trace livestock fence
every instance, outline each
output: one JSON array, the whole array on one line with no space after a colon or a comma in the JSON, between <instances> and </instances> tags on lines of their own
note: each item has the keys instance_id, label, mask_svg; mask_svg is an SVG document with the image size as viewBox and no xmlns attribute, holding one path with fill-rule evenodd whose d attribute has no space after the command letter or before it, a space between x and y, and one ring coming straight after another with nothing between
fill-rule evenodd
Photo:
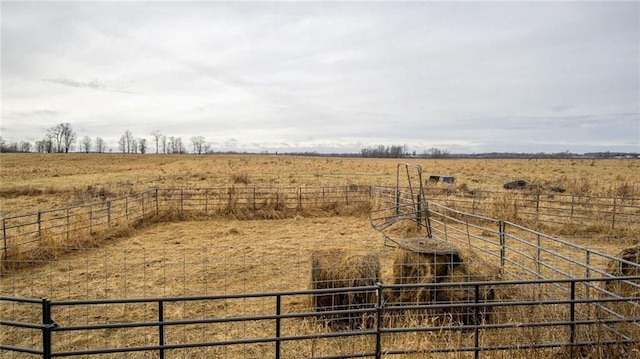
<instances>
[{"instance_id":1,"label":"livestock fence","mask_svg":"<svg viewBox=\"0 0 640 359\"><path fill-rule=\"evenodd\" d=\"M523 220L529 223L544 223L550 225L564 225L568 223L582 224L587 223L600 225L605 228L624 228L637 225L640 221L640 197L613 197L534 191L520 191L516 190L499 192L493 191L464 191L445 188L427 187L424 192L428 200L445 204L449 207L455 208L468 213L489 215L514 221Z\"/></svg>"},{"instance_id":2,"label":"livestock fence","mask_svg":"<svg viewBox=\"0 0 640 359\"><path fill-rule=\"evenodd\" d=\"M24 354L46 358L81 356L117 357L226 357L323 358L388 357L479 358L501 356L516 358L540 357L579 358L639 357L640 353L640 264L528 228L518 223L468 212L430 201L428 211L405 212L408 226L399 221L400 230L414 231L416 223L424 223L427 212L431 236L452 244L499 271L499 278L406 284L390 284L388 278L380 277L374 285L310 290L300 281L290 281L291 290L229 293L224 287L216 287L223 295L189 295L169 297L62 300L45 298L0 297L0 333L0 350L19 357ZM367 301L320 309L309 304L315 295L356 297L359 292L369 293ZM363 191L363 199L400 204L397 189L373 187ZM403 289L422 290L434 294L433 299L398 303L388 294ZM187 190L168 197L172 210L191 209ZM358 324L332 331L330 320L335 317L357 319ZM437 300L437 293L449 290L465 293L460 300ZM280 275L309 271L305 265L279 268ZM395 250L391 242L379 249L385 258ZM157 201L144 208L163 208L165 201ZM77 277L68 282L69 287L82 285ZM617 273L612 268L630 268L626 273ZM372 221L386 214L373 212ZM138 265L143 268L152 264L146 260ZM198 201L197 211L202 211L202 203ZM110 277L109 285L118 280Z\"/></svg>"},{"instance_id":3,"label":"livestock fence","mask_svg":"<svg viewBox=\"0 0 640 359\"><path fill-rule=\"evenodd\" d=\"M580 289L598 282L594 279L548 280L487 282L469 282L464 284L473 291L473 301L462 303L416 303L411 305L389 306L383 300L386 292L404 286L382 285L282 292L216 296L64 301L0 297L0 303L31 307L31 311L42 316L40 322L17 322L0 320L0 326L24 333L35 332L40 341L31 348L0 343L0 351L36 355L43 358L109 355L116 357L146 353L158 358L184 356L184 350L199 353L186 356L230 357L325 358L434 357L455 353L460 358L492 357L498 352L513 358L532 353L554 354L559 358L579 358L584 353L605 353L601 358L638 356L638 314L619 316L595 314L594 307L615 307L632 300L639 301L639 297L586 298L580 294ZM318 313L312 311L296 312L284 303L315 295L352 295L359 292L371 292L377 300L371 303L363 303L357 308L338 308L321 314L343 316L353 315L370 318L373 325L339 331L318 330L315 326L300 326L300 322L316 320ZM513 321L480 322L471 324L431 323L405 321L411 314L434 310L454 310L461 307L476 314L491 311L507 315L521 312L518 308L534 308L537 313L553 313L553 315L532 315ZM124 305L145 307L147 320L110 323L90 323L80 320L68 322L58 314L70 309L79 312L97 308L107 312ZM194 307L213 307L235 301L245 304L249 300L261 301L264 312L211 318L204 313L188 318L171 318L170 306L187 304ZM484 287L490 286L498 292L504 288L548 285L561 287L566 295L546 299L526 298L488 302L480 300ZM131 338L129 343L117 346L94 334L121 331L151 342L143 346ZM55 340L63 333L93 339L83 349L70 344L62 345ZM209 335L203 335L200 340L184 341L179 332L193 326L207 327ZM228 330L239 326L261 329L261 336L246 335L247 331ZM444 285L429 284L428 289L443 289ZM338 342L332 346L318 344L330 341ZM639 276L621 280L640 280ZM219 340L219 333L228 333Z\"/></svg>"},{"instance_id":4,"label":"livestock fence","mask_svg":"<svg viewBox=\"0 0 640 359\"><path fill-rule=\"evenodd\" d=\"M87 238L98 237L102 233L138 225L148 219L168 214L187 216L241 215L268 218L281 218L292 213L317 210L336 213L348 213L348 208L369 208L374 192L390 188L365 185L324 187L231 187L209 188L157 188L104 201L46 210L28 214L9 216L0 219L2 241L0 245L0 259L6 264L17 253L42 245L50 246L57 245L76 246ZM640 225L640 197L605 197L534 193L476 191L472 193L439 188L427 188L425 192L427 199L467 213L483 215L526 224L530 227L546 223L545 231L552 231L554 225L564 226L573 224L597 226L606 229L615 229L637 230Z\"/></svg>"}]
</instances>

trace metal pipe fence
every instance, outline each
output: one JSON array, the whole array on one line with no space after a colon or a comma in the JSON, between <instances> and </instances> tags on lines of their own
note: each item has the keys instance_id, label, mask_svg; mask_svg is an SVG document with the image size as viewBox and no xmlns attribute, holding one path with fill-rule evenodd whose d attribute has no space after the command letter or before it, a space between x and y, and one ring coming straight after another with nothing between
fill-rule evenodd
<instances>
[{"instance_id":1,"label":"metal pipe fence","mask_svg":"<svg viewBox=\"0 0 640 359\"><path fill-rule=\"evenodd\" d=\"M640 221L640 197L611 197L555 193L527 192L520 191L508 192L480 191L459 191L432 187L425 189L425 194L430 201L441 203L467 213L490 215L495 217L508 211L509 218L517 218L549 224L586 223L600 223L612 229L628 226L637 226Z\"/></svg>"},{"instance_id":2,"label":"metal pipe fence","mask_svg":"<svg viewBox=\"0 0 640 359\"><path fill-rule=\"evenodd\" d=\"M0 327L36 332L40 339L38 345L22 346L0 343L0 350L35 355L45 358L152 352L159 358L171 357L180 349L201 349L215 355L216 348L230 346L253 348L251 352L263 357L286 358L306 357L305 351L299 352L300 348L322 340L341 339L360 340L357 352L344 352L337 348L324 347L317 357L346 358L363 357L378 358L403 355L455 353L468 353L468 357L478 358L511 351L524 352L538 350L569 348L571 353L581 348L591 349L614 345L622 351L628 346L638 345L639 338L628 333L640 317L639 313L623 317L605 317L593 310L597 306L614 306L627 301L640 300L640 296L623 298L615 297L585 298L579 295L579 289L598 279L569 279L484 282L470 282L465 285L474 292L475 301L460 303L440 303L390 304L383 300L386 292L403 287L421 287L431 291L459 285L438 283L406 285L383 285L281 292L209 296L65 301L0 297L0 303L33 306L33 312L40 312L41 321L14 321L0 320ZM485 321L473 323L430 323L408 320L435 311L454 311L461 308L478 316L482 312L506 313L525 307L536 307L538 312L554 312L552 316L535 316L514 321ZM377 299L356 309L345 308L322 312L312 311L293 311L284 303L324 294L352 294L359 292L373 292ZM203 311L196 311L183 318L173 318L169 306L186 304L199 308L234 301L257 299L265 303L261 312L214 318ZM543 286L554 285L566 288L563 295L548 299L524 298L494 301L479 301L484 286L499 290L503 287ZM93 308L108 312L124 305L141 306L145 308L144 321L96 322L88 323L82 318L71 319L61 314L67 310L89 311ZM309 325L300 327L300 322L321 321L328 316L354 316L370 317L372 325L338 331L325 331ZM135 332L138 336L145 336L150 343L128 342L117 345L92 334L105 331ZM181 342L176 332L194 326L208 327L212 334L207 341L205 336L196 340ZM231 333L219 339L213 333L237 326L260 328L265 335L250 335L248 331ZM58 344L56 339L65 333L87 339L80 348L72 343ZM433 341L435 337L457 339L453 344L447 340ZM415 343L416 335L433 340ZM530 333L526 338L513 336L517 333ZM640 277L627 277L620 280L640 280ZM556 331L548 336L541 334Z\"/></svg>"}]
</instances>

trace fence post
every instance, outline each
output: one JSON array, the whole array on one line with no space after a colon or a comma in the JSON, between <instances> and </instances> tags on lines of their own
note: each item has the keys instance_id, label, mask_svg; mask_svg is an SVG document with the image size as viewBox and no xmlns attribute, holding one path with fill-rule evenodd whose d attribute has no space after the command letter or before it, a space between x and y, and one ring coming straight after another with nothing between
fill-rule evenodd
<instances>
[{"instance_id":1,"label":"fence post","mask_svg":"<svg viewBox=\"0 0 640 359\"><path fill-rule=\"evenodd\" d=\"M499 225L499 229L500 251L500 257L501 269L504 270L505 260L505 253L506 231L506 226L504 221L500 220L498 223Z\"/></svg>"},{"instance_id":2,"label":"fence post","mask_svg":"<svg viewBox=\"0 0 640 359\"><path fill-rule=\"evenodd\" d=\"M41 229L41 213L42 212L38 211L37 216L38 233L38 237L40 237L42 236ZM3 229L4 227L4 218L3 220Z\"/></svg>"},{"instance_id":3,"label":"fence post","mask_svg":"<svg viewBox=\"0 0 640 359\"><path fill-rule=\"evenodd\" d=\"M126 196L125 199L125 218L128 224L129 219L128 202L128 196Z\"/></svg>"},{"instance_id":4,"label":"fence post","mask_svg":"<svg viewBox=\"0 0 640 359\"><path fill-rule=\"evenodd\" d=\"M165 343L164 336L164 326L163 322L164 322L163 304L163 300L159 300L158 303L158 323L159 321L158 328L159 346L161 347L159 350L159 355L160 359L164 359L164 354L165 352L163 347Z\"/></svg>"},{"instance_id":5,"label":"fence post","mask_svg":"<svg viewBox=\"0 0 640 359\"><path fill-rule=\"evenodd\" d=\"M257 209L256 198L257 194L256 193L256 187L253 187L253 209L255 210Z\"/></svg>"},{"instance_id":6,"label":"fence post","mask_svg":"<svg viewBox=\"0 0 640 359\"><path fill-rule=\"evenodd\" d=\"M475 292L474 295L474 326L475 324L474 333L474 358L479 359L480 350L479 337L480 333L479 332L479 328L481 319L479 307L480 300L480 296L479 289L480 285L476 284L474 287Z\"/></svg>"},{"instance_id":7,"label":"fence post","mask_svg":"<svg viewBox=\"0 0 640 359\"><path fill-rule=\"evenodd\" d=\"M89 233L92 234L93 232L93 204L89 204Z\"/></svg>"},{"instance_id":8,"label":"fence post","mask_svg":"<svg viewBox=\"0 0 640 359\"><path fill-rule=\"evenodd\" d=\"M400 213L400 191L397 187L396 192L396 203L395 201L396 207L396 215L399 215Z\"/></svg>"},{"instance_id":9,"label":"fence post","mask_svg":"<svg viewBox=\"0 0 640 359\"><path fill-rule=\"evenodd\" d=\"M586 251L586 271L585 275L588 280L590 277L590 252L591 252L588 248ZM586 285L586 297L587 299L590 298L590 292L591 282L587 282Z\"/></svg>"},{"instance_id":10,"label":"fence post","mask_svg":"<svg viewBox=\"0 0 640 359\"><path fill-rule=\"evenodd\" d=\"M159 199L158 188L155 188L155 202L156 216L159 215Z\"/></svg>"},{"instance_id":11,"label":"fence post","mask_svg":"<svg viewBox=\"0 0 640 359\"><path fill-rule=\"evenodd\" d=\"M280 319L281 311L281 295L277 293L276 298L276 315L275 338L276 338L275 345L275 359L279 359L280 357L280 348L281 344L280 340L281 334L281 317Z\"/></svg>"},{"instance_id":12,"label":"fence post","mask_svg":"<svg viewBox=\"0 0 640 359\"><path fill-rule=\"evenodd\" d=\"M574 357L573 352L574 354L575 342L575 330L576 326L575 321L575 288L576 282L571 280L570 295L571 298L570 303L570 346L571 352L570 358Z\"/></svg>"},{"instance_id":13,"label":"fence post","mask_svg":"<svg viewBox=\"0 0 640 359\"><path fill-rule=\"evenodd\" d=\"M382 301L383 295L383 290L382 285L379 281L377 284L376 282L377 290L376 288L377 293L376 308L376 338L375 355L376 359L382 359L382 352L381 333L382 325L383 299Z\"/></svg>"},{"instance_id":14,"label":"fence post","mask_svg":"<svg viewBox=\"0 0 640 359\"><path fill-rule=\"evenodd\" d=\"M570 217L573 221L574 214L575 196L575 194L572 194L571 197L571 202Z\"/></svg>"},{"instance_id":15,"label":"fence post","mask_svg":"<svg viewBox=\"0 0 640 359\"><path fill-rule=\"evenodd\" d=\"M66 209L66 240L69 241L70 223L70 209L68 206Z\"/></svg>"},{"instance_id":16,"label":"fence post","mask_svg":"<svg viewBox=\"0 0 640 359\"><path fill-rule=\"evenodd\" d=\"M184 191L181 187L180 192L180 213L183 214L184 212Z\"/></svg>"},{"instance_id":17,"label":"fence post","mask_svg":"<svg viewBox=\"0 0 640 359\"><path fill-rule=\"evenodd\" d=\"M416 215L416 220L417 228L420 229L422 221L423 213L422 214L421 198L420 194L417 194L416 197L416 210L417 208Z\"/></svg>"},{"instance_id":18,"label":"fence post","mask_svg":"<svg viewBox=\"0 0 640 359\"><path fill-rule=\"evenodd\" d=\"M542 279L541 270L541 237L539 233L537 235L537 243L536 252L537 250L536 259L536 268L538 276L538 279Z\"/></svg>"},{"instance_id":19,"label":"fence post","mask_svg":"<svg viewBox=\"0 0 640 359\"><path fill-rule=\"evenodd\" d=\"M47 298L42 298L42 347L43 359L50 359L52 354L51 331L52 329L57 327L57 325L51 318L51 301Z\"/></svg>"},{"instance_id":20,"label":"fence post","mask_svg":"<svg viewBox=\"0 0 640 359\"><path fill-rule=\"evenodd\" d=\"M106 203L107 207L107 217L108 227L112 226L111 225L111 201L107 201Z\"/></svg>"},{"instance_id":21,"label":"fence post","mask_svg":"<svg viewBox=\"0 0 640 359\"><path fill-rule=\"evenodd\" d=\"M611 229L614 229L615 225L615 221L616 215L617 206L616 197L613 198L613 203L612 218Z\"/></svg>"},{"instance_id":22,"label":"fence post","mask_svg":"<svg viewBox=\"0 0 640 359\"><path fill-rule=\"evenodd\" d=\"M2 217L3 240L3 250L4 248L3 259L6 261L8 258L8 253L7 255L8 249L8 243L6 229L6 219Z\"/></svg>"}]
</instances>

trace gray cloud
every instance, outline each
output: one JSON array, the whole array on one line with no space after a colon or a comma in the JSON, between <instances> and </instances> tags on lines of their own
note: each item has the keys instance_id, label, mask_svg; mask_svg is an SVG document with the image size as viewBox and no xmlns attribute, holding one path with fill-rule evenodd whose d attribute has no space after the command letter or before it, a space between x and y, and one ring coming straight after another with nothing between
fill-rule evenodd
<instances>
[{"instance_id":1,"label":"gray cloud","mask_svg":"<svg viewBox=\"0 0 640 359\"><path fill-rule=\"evenodd\" d=\"M100 136L114 143L127 128L137 136L149 136L152 130L187 139L200 134L212 143L246 149L332 149L359 151L359 147L379 144L407 144L418 149L439 146L458 151L475 152L507 148L545 151L549 148L569 146L582 152L605 147L611 150L638 150L640 113L639 27L638 2L455 2L271 3L73 2L31 3L3 2L2 21L2 136L19 141L30 131L63 121L72 123L81 135ZM41 125L24 128L27 120ZM42 108L51 111L50 115L37 114Z\"/></svg>"},{"instance_id":2,"label":"gray cloud","mask_svg":"<svg viewBox=\"0 0 640 359\"><path fill-rule=\"evenodd\" d=\"M95 90L110 91L125 93L132 93L129 91L124 90L116 88L119 87L114 84L107 81L96 80L86 81L78 81L69 79L61 78L54 79L44 79L43 81L61 85L66 86L80 88L87 88Z\"/></svg>"}]
</instances>

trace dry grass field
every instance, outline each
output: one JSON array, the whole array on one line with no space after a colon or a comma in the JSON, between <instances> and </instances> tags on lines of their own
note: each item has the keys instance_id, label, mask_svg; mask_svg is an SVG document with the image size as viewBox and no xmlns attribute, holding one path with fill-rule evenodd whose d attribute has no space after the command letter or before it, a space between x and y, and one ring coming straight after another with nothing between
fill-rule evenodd
<instances>
[{"instance_id":1,"label":"dry grass field","mask_svg":"<svg viewBox=\"0 0 640 359\"><path fill-rule=\"evenodd\" d=\"M85 248L61 254L39 264L15 270L0 277L0 295L36 298L47 297L56 300L211 295L297 290L310 288L311 255L316 249L339 248L355 253L374 253L381 257L382 282L391 283L393 250L383 246L382 234L372 229L365 210L345 216L304 216L275 220L242 220L231 218L220 218L153 223ZM395 184L397 159L328 158L261 155L191 155L51 154L0 154L0 217L108 199L154 187L199 188L226 186L310 186ZM640 160L558 160L410 159L423 167L425 175L434 174L454 176L458 187L481 190L501 190L504 183L518 179L539 185L563 187L569 193L609 196L640 196ZM57 334L57 350L82 349L89 347L151 345L157 342L157 332L143 328L137 329L96 331L79 337L64 333ZM62 325L154 320L154 310L146 305L129 304L110 308L113 312L105 313L100 307L58 308L54 318ZM260 324L224 323L213 326L199 325L167 331L167 343L173 343L269 336L273 327ZM243 299L193 305L168 305L166 319L209 318L269 312L273 301ZM366 337L322 339L284 343L282 357L293 358L357 353L370 350L373 338ZM392 346L428 348L436 342L450 348L472 344L471 335L460 331L392 334L386 338ZM273 345L248 345L170 351L167 356L174 358L214 357L225 358L260 358L273 356ZM505 337L527 338L530 342L565 340L565 328L505 329L482 338L483 345L499 345ZM558 317L565 310L506 307L500 314L505 322L518 322L526 315L532 321ZM576 243L610 254L618 253L621 246L633 244L637 239L595 242L590 238L576 238ZM327 332L327 328L312 319L290 319L283 334ZM521 352L503 351L482 358L544 358L560 353L555 348ZM0 307L0 314L8 318L39 321L39 312L18 306ZM0 333L0 343L40 346L20 330ZM284 306L289 314L309 310L308 297L286 298ZM470 353L433 354L438 358L468 358ZM157 353L135 353L126 357L157 357ZM22 356L0 351L0 358L17 358ZM606 352L593 358L615 357L615 353ZM430 357L422 353L401 358L423 358ZM640 358L637 348L626 354Z\"/></svg>"},{"instance_id":2,"label":"dry grass field","mask_svg":"<svg viewBox=\"0 0 640 359\"><path fill-rule=\"evenodd\" d=\"M102 200L154 187L201 188L236 185L265 186L284 186L367 185L395 185L397 159L276 156L272 155L136 155L114 154L4 154L0 156L0 216L29 213L41 210ZM640 161L631 159L425 159L414 158L400 160L421 165L425 176L432 174L452 176L456 178L456 187L474 190L501 190L504 183L520 179L536 185L560 187L571 193L583 195L626 196L640 196Z\"/></svg>"}]
</instances>

